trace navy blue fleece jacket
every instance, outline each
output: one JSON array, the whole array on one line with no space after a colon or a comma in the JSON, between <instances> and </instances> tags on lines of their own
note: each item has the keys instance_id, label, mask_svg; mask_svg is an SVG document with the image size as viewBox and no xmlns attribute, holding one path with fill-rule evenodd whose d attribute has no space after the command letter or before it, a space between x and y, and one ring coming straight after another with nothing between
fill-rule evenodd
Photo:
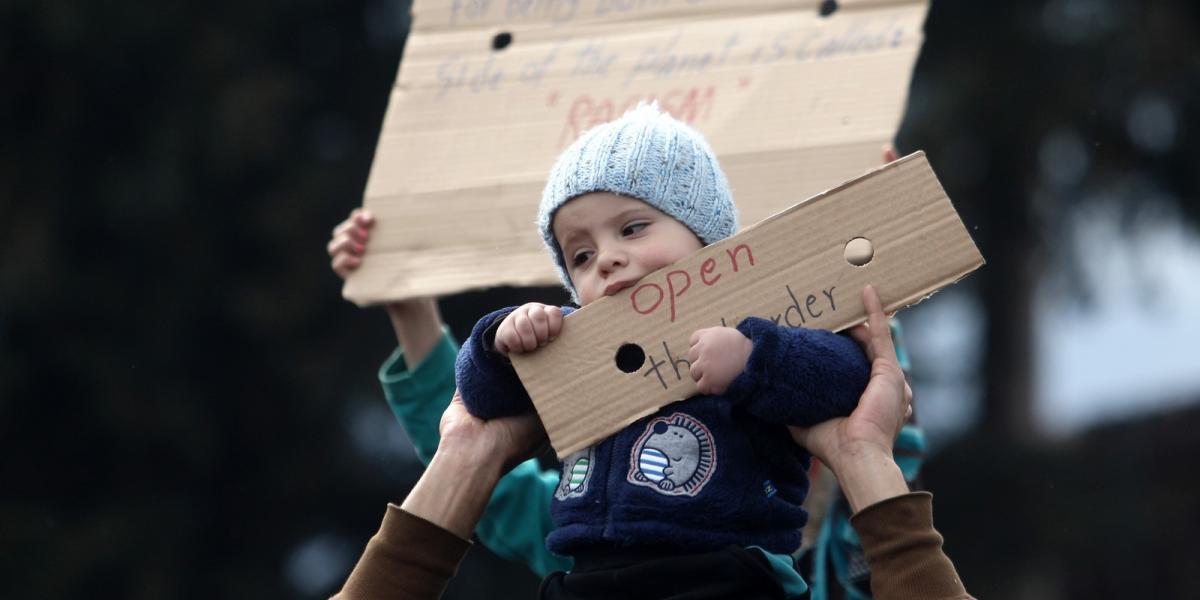
<instances>
[{"instance_id":1,"label":"navy blue fleece jacket","mask_svg":"<svg viewBox=\"0 0 1200 600\"><path fill-rule=\"evenodd\" d=\"M551 510L556 529L546 540L550 551L567 556L585 548L607 545L709 550L729 545L758 546L772 553L789 553L797 549L807 514L801 507L808 490L809 453L794 443L784 425L806 426L851 413L866 385L870 367L860 347L850 338L823 330L782 327L764 319L750 317L736 327L754 344L746 368L722 395L698 395L667 406L601 442L566 458ZM468 412L485 419L533 411L532 403L507 359L491 349L490 328L515 308L493 312L479 321L457 357L456 379Z\"/></svg>"}]
</instances>

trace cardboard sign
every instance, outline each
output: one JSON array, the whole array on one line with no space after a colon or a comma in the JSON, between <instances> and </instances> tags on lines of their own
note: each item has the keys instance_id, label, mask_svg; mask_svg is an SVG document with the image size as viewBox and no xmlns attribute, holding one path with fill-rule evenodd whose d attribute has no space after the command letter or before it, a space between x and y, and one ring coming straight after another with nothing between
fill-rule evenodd
<instances>
[{"instance_id":1,"label":"cardboard sign","mask_svg":"<svg viewBox=\"0 0 1200 600\"><path fill-rule=\"evenodd\" d=\"M688 398L696 393L686 358L691 334L698 329L721 325L735 326L746 316L759 316L787 326L844 330L867 320L860 293L866 284L874 284L888 313L918 302L981 266L984 261L923 155L917 152L805 201L643 278L634 286L598 300L568 316L556 341L532 353L510 356L560 458L588 446L672 402Z\"/></svg>"},{"instance_id":2,"label":"cardboard sign","mask_svg":"<svg viewBox=\"0 0 1200 600\"><path fill-rule=\"evenodd\" d=\"M893 137L901 116L913 62L922 42L926 0L842 0L834 13L822 17L820 0L415 0L413 7L413 28L387 110L363 202L378 218L363 265L347 280L344 296L361 304L495 286L556 284L558 279L534 227L536 208L545 179L557 155L586 129L619 116L640 99L656 99L666 110L700 130L718 154L732 187L744 223L755 223L787 207L790 203L851 178L878 163L882 145Z\"/></svg>"}]
</instances>

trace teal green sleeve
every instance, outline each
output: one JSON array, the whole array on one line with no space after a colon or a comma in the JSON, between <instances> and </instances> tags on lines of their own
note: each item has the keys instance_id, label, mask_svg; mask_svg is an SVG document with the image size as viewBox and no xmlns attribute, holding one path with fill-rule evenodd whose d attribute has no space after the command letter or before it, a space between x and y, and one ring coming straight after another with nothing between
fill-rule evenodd
<instances>
[{"instance_id":1,"label":"teal green sleeve","mask_svg":"<svg viewBox=\"0 0 1200 600\"><path fill-rule=\"evenodd\" d=\"M574 560L549 553L545 545L545 538L554 528L550 514L550 502L559 478L556 472L541 470L535 458L519 465L500 480L476 529L476 533L483 544L498 555L524 563L541 578L555 571L566 571L571 569Z\"/></svg>"},{"instance_id":2,"label":"teal green sleeve","mask_svg":"<svg viewBox=\"0 0 1200 600\"><path fill-rule=\"evenodd\" d=\"M428 464L437 448L439 441L439 426L441 417L454 394L455 384L454 364L459 345L444 328L442 338L423 361L410 370L404 358L402 349L397 348L384 363L379 372L379 377L388 405L414 445L417 455L423 464Z\"/></svg>"},{"instance_id":3,"label":"teal green sleeve","mask_svg":"<svg viewBox=\"0 0 1200 600\"><path fill-rule=\"evenodd\" d=\"M500 480L476 529L480 542L498 555L527 565L538 575L543 577L553 571L570 569L571 559L553 555L546 549L544 540L553 528L549 509L553 491L559 478L556 473L542 471L534 459L519 465ZM438 446L440 419L454 393L455 383L454 367L458 346L448 331L444 330L442 339L422 362L409 371L401 349L397 348L380 368L379 377L389 406L414 445L418 458L427 466Z\"/></svg>"}]
</instances>

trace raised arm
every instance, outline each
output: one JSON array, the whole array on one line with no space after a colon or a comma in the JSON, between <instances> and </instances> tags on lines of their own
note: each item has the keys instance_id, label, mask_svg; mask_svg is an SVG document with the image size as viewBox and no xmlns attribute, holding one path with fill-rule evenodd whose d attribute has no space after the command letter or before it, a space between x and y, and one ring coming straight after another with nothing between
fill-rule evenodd
<instances>
[{"instance_id":1,"label":"raised arm","mask_svg":"<svg viewBox=\"0 0 1200 600\"><path fill-rule=\"evenodd\" d=\"M458 345L443 324L434 298L421 298L384 305L399 344L379 370L379 379L390 409L408 435L420 460L428 466L440 444L439 423L455 391L455 360L458 353ZM557 471L544 471L531 459L517 466L495 485L486 509L476 528L480 541L499 556L526 564L539 576L570 568L571 560L549 554L543 540L553 527L549 515L550 498L557 481ZM327 248L334 272L343 279L359 267L375 221L368 211L357 209L335 228ZM461 540L447 533L437 538L435 527L392 506L388 510L383 525L367 551L391 539L386 533L396 528L407 530L415 526L433 545L440 538L444 543L440 547L457 547ZM428 564L424 568L452 568L456 562L449 566ZM447 469L446 460L435 469Z\"/></svg>"},{"instance_id":2,"label":"raised arm","mask_svg":"<svg viewBox=\"0 0 1200 600\"><path fill-rule=\"evenodd\" d=\"M469 546L469 539L502 475L514 464L527 459L545 442L545 434L534 414L483 421L468 414L457 396L444 414L440 426L442 442L425 472L399 508L390 505L379 531L370 541L337 598L400 598L411 599L438 598Z\"/></svg>"},{"instance_id":3,"label":"raised arm","mask_svg":"<svg viewBox=\"0 0 1200 600\"><path fill-rule=\"evenodd\" d=\"M442 321L435 298L417 298L385 304L385 309L390 319L399 344L405 350L408 364L415 366L420 363L437 344L442 336ZM327 246L332 271L344 280L361 265L371 231L375 224L375 218L367 209L357 208L352 211L347 219L335 226Z\"/></svg>"}]
</instances>

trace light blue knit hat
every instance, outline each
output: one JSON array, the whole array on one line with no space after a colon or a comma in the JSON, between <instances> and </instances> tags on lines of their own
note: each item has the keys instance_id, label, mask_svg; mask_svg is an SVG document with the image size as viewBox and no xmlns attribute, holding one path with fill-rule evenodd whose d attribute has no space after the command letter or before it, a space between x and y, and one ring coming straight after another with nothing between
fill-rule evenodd
<instances>
[{"instance_id":1,"label":"light blue knit hat","mask_svg":"<svg viewBox=\"0 0 1200 600\"><path fill-rule=\"evenodd\" d=\"M538 226L544 242L554 259L560 278L578 304L578 297L567 271L562 251L554 237L551 225L555 212L570 199L591 192L611 192L641 200L678 220L691 229L706 245L731 236L738 228L737 214L729 186L715 155L700 133L660 110L656 103L641 103L618 119L595 127L585 133L559 156L549 175L538 210Z\"/></svg>"}]
</instances>

